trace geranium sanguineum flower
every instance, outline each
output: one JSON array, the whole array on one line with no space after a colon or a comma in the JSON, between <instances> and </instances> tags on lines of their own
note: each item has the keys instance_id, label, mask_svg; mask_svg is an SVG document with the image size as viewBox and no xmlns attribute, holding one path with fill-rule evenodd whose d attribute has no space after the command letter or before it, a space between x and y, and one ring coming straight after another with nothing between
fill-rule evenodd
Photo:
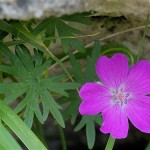
<instances>
[{"instance_id":1,"label":"geranium sanguineum flower","mask_svg":"<svg viewBox=\"0 0 150 150\"><path fill-rule=\"evenodd\" d=\"M79 112L83 115L95 115L101 113L104 121L100 129L101 132L105 133L109 133L115 138L123 138L127 137L129 125L128 120L130 120L132 124L142 132L150 133L150 97L147 95L150 94L150 62L143 60L140 61L130 68L129 68L128 64L128 60L126 56L118 53L113 56L109 58L105 56L101 56L98 60L96 66L96 72L101 82L102 83L96 82L92 82L84 84L80 90L79 94L82 100L83 100L79 107Z\"/></svg>"}]
</instances>

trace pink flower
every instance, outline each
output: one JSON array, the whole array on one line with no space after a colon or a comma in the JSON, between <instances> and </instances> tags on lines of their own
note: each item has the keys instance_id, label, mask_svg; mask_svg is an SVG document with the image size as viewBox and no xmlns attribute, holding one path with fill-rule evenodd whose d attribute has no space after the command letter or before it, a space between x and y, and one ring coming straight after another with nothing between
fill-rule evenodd
<instances>
[{"instance_id":1,"label":"pink flower","mask_svg":"<svg viewBox=\"0 0 150 150\"><path fill-rule=\"evenodd\" d=\"M150 62L143 60L140 61L130 68L128 66L128 61L126 56L118 53L113 56L114 57L108 58L105 56L100 57L97 62L96 67L96 71L98 76L102 83L98 83L94 82L84 84L80 90L79 94L83 101L80 105L79 112L83 115L95 115L101 113L104 121L100 129L101 132L106 133L110 133L113 137L118 139L127 137L129 125L128 118L136 128L143 132L150 133L150 97L146 95L150 94Z\"/></svg>"}]
</instances>

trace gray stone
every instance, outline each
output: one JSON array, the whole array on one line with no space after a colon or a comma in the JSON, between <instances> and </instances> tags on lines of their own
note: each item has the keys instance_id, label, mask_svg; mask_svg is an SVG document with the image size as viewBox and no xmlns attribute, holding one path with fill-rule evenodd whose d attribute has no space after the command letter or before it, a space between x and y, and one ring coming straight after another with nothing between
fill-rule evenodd
<instances>
[{"instance_id":1,"label":"gray stone","mask_svg":"<svg viewBox=\"0 0 150 150\"><path fill-rule=\"evenodd\" d=\"M16 19L27 20L33 18L44 18L50 16L60 16L66 14L70 14L80 12L84 12L89 11L93 12L93 15L98 16L124 16L127 18L139 20L143 20L149 12L150 8L150 0L0 0L0 18L3 19Z\"/></svg>"}]
</instances>

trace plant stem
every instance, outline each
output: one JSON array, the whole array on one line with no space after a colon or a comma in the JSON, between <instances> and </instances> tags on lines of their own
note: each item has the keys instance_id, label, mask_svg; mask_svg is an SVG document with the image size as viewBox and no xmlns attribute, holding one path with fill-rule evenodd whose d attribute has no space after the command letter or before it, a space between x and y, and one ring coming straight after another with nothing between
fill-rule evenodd
<instances>
[{"instance_id":1,"label":"plant stem","mask_svg":"<svg viewBox=\"0 0 150 150\"><path fill-rule=\"evenodd\" d=\"M45 78L48 78L49 76L49 69L46 69L44 74ZM46 54L46 60L50 59L49 58L49 55Z\"/></svg>"},{"instance_id":2,"label":"plant stem","mask_svg":"<svg viewBox=\"0 0 150 150\"><path fill-rule=\"evenodd\" d=\"M115 142L115 139L110 135L106 146L105 149L106 150L112 150Z\"/></svg>"},{"instance_id":3,"label":"plant stem","mask_svg":"<svg viewBox=\"0 0 150 150\"><path fill-rule=\"evenodd\" d=\"M145 25L143 36L140 43L139 51L139 55L137 57L137 62L139 60L142 54L144 48L144 44L147 31L148 27L149 19L150 15L148 13L147 18Z\"/></svg>"},{"instance_id":4,"label":"plant stem","mask_svg":"<svg viewBox=\"0 0 150 150\"><path fill-rule=\"evenodd\" d=\"M48 148L47 144L43 135L43 132L41 124L38 120L36 116L34 120L35 126L33 126L33 130L36 135L44 145L44 146Z\"/></svg>"},{"instance_id":5,"label":"plant stem","mask_svg":"<svg viewBox=\"0 0 150 150\"><path fill-rule=\"evenodd\" d=\"M145 149L146 150L150 150L150 142L149 142Z\"/></svg>"},{"instance_id":6,"label":"plant stem","mask_svg":"<svg viewBox=\"0 0 150 150\"><path fill-rule=\"evenodd\" d=\"M60 125L56 125L58 126L58 130L60 135L62 146L62 150L67 150L66 140L65 137L63 129Z\"/></svg>"}]
</instances>

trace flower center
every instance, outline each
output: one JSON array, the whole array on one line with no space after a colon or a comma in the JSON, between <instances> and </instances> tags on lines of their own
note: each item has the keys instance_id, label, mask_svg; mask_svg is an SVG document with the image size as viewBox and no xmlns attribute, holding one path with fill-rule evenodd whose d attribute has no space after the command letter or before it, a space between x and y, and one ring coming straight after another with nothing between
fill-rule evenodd
<instances>
[{"instance_id":1,"label":"flower center","mask_svg":"<svg viewBox=\"0 0 150 150\"><path fill-rule=\"evenodd\" d=\"M127 104L128 99L130 98L130 94L127 92L125 92L123 88L119 88L116 90L117 89L113 89L111 93L112 97L112 101L115 105L117 103L122 106L126 104Z\"/></svg>"}]
</instances>

